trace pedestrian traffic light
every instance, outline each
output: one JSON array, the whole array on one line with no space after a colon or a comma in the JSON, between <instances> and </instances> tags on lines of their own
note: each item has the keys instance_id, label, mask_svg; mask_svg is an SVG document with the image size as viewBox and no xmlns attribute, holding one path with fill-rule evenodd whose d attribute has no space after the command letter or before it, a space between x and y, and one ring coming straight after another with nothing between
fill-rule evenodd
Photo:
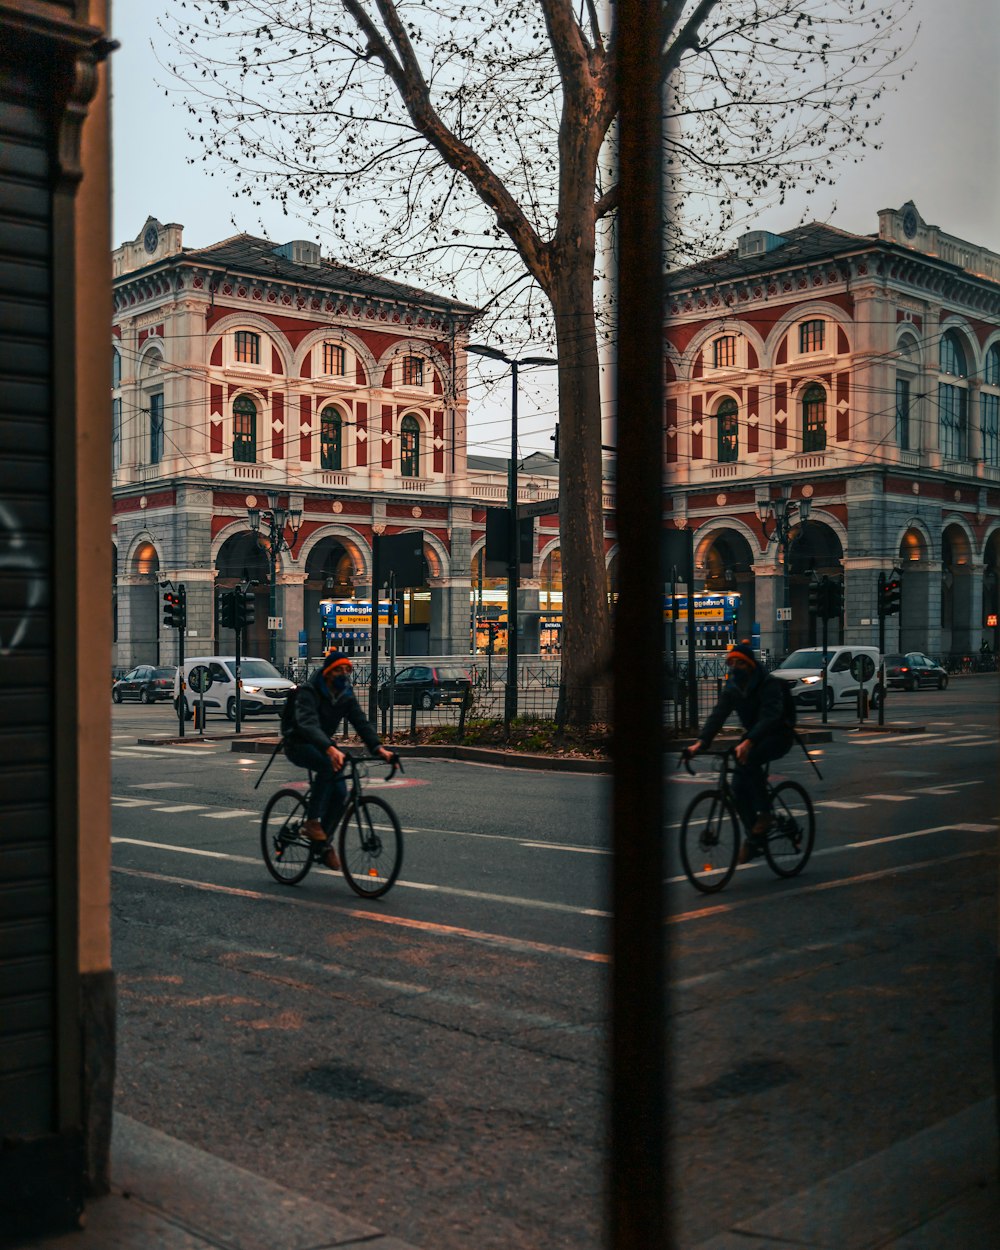
<instances>
[{"instance_id":1,"label":"pedestrian traffic light","mask_svg":"<svg viewBox=\"0 0 1000 1250\"><path fill-rule=\"evenodd\" d=\"M180 627L181 608L179 595L167 590L163 595L163 615L162 620L165 627L176 628Z\"/></svg>"},{"instance_id":2,"label":"pedestrian traffic light","mask_svg":"<svg viewBox=\"0 0 1000 1250\"><path fill-rule=\"evenodd\" d=\"M808 609L810 614L816 616L821 615L821 606L823 599L824 583L817 581L810 581L808 588Z\"/></svg>"},{"instance_id":3,"label":"pedestrian traffic light","mask_svg":"<svg viewBox=\"0 0 1000 1250\"><path fill-rule=\"evenodd\" d=\"M232 590L222 592L220 599L220 623L222 628L231 629L236 629L235 614L235 604L236 592Z\"/></svg>"},{"instance_id":4,"label":"pedestrian traffic light","mask_svg":"<svg viewBox=\"0 0 1000 1250\"><path fill-rule=\"evenodd\" d=\"M880 607L882 616L890 616L900 612L901 604L901 580L897 577L892 577L886 581L883 587L882 598Z\"/></svg>"}]
</instances>

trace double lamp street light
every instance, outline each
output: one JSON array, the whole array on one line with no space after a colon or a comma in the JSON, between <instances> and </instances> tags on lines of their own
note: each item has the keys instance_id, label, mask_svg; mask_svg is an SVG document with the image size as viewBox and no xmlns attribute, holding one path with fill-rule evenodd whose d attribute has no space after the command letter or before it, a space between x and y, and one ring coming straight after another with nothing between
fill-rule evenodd
<instances>
[{"instance_id":1,"label":"double lamp street light","mask_svg":"<svg viewBox=\"0 0 1000 1250\"><path fill-rule=\"evenodd\" d=\"M518 655L517 632L517 593L519 577L519 537L517 511L517 438L518 416L518 371L521 366L555 366L559 362L552 357L533 356L516 359L495 348L477 344L466 344L466 350L473 354L497 360L510 366L512 381L511 420L511 448L508 469L507 505L508 511L507 546L507 564L508 652L505 694L505 721L508 726L517 714L517 667Z\"/></svg>"},{"instance_id":2,"label":"double lamp street light","mask_svg":"<svg viewBox=\"0 0 1000 1250\"><path fill-rule=\"evenodd\" d=\"M268 508L264 510L256 506L247 508L248 522L259 547L267 556L269 563L269 598L268 625L270 652L269 659L273 666L277 661L277 600L276 575L278 560L282 551L290 551L296 540L302 521L302 509L286 509L279 504L280 496L278 490L269 490L267 494ZM286 527L291 533L290 542L286 535Z\"/></svg>"}]
</instances>

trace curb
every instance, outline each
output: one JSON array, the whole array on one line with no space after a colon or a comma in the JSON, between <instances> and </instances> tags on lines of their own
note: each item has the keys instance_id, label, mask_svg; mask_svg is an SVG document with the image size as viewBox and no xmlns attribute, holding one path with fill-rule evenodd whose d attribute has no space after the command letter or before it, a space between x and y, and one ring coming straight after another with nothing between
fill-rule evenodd
<instances>
[{"instance_id":1,"label":"curb","mask_svg":"<svg viewBox=\"0 0 1000 1250\"><path fill-rule=\"evenodd\" d=\"M419 757L445 759L531 769L594 773L610 773L613 767L610 760L579 757L564 757L515 752L458 745L436 744L392 744L392 748L405 758ZM279 739L272 738L233 742L231 748L249 753L271 753Z\"/></svg>"}]
</instances>

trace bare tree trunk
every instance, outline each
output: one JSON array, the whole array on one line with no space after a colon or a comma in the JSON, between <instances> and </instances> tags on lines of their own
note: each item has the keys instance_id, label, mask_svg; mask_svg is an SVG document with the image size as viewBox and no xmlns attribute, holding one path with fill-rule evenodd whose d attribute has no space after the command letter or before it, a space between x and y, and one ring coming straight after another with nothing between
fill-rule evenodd
<instances>
[{"instance_id":1,"label":"bare tree trunk","mask_svg":"<svg viewBox=\"0 0 1000 1250\"><path fill-rule=\"evenodd\" d=\"M599 373L594 306L594 253L576 236L576 254L562 255L556 266L550 296L556 326L559 366L560 471L560 541L563 562L562 671L566 695L566 721L571 724L587 724L592 718L594 688L607 686L609 680L610 624L606 593L601 468L601 419Z\"/></svg>"}]
</instances>

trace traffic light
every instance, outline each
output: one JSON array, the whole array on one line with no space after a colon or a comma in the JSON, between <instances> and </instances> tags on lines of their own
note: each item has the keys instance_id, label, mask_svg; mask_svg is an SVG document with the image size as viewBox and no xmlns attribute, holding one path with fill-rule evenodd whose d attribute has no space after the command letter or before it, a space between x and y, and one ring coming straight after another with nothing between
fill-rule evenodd
<instances>
[{"instance_id":1,"label":"traffic light","mask_svg":"<svg viewBox=\"0 0 1000 1250\"><path fill-rule=\"evenodd\" d=\"M167 590L163 595L163 615L162 619L164 626L171 628L181 628L181 613L180 596Z\"/></svg>"},{"instance_id":2,"label":"traffic light","mask_svg":"<svg viewBox=\"0 0 1000 1250\"><path fill-rule=\"evenodd\" d=\"M841 615L843 598L842 593L842 587L839 581L825 578L821 584L821 592L819 609L822 619L830 619L837 618Z\"/></svg>"},{"instance_id":3,"label":"traffic light","mask_svg":"<svg viewBox=\"0 0 1000 1250\"><path fill-rule=\"evenodd\" d=\"M901 602L901 580L897 577L892 577L884 583L880 607L882 616L890 616L900 612Z\"/></svg>"},{"instance_id":4,"label":"traffic light","mask_svg":"<svg viewBox=\"0 0 1000 1250\"><path fill-rule=\"evenodd\" d=\"M222 592L220 599L220 621L222 628L231 629L236 629L235 612L235 599L238 592L231 590Z\"/></svg>"},{"instance_id":5,"label":"traffic light","mask_svg":"<svg viewBox=\"0 0 1000 1250\"><path fill-rule=\"evenodd\" d=\"M825 584L818 581L810 581L808 588L808 608L810 615L818 616L821 615L821 605L823 601L823 592L825 588Z\"/></svg>"},{"instance_id":6,"label":"traffic light","mask_svg":"<svg viewBox=\"0 0 1000 1250\"><path fill-rule=\"evenodd\" d=\"M238 588L234 591L235 601L235 627L240 630L244 630L255 622L255 600L253 592Z\"/></svg>"}]
</instances>

